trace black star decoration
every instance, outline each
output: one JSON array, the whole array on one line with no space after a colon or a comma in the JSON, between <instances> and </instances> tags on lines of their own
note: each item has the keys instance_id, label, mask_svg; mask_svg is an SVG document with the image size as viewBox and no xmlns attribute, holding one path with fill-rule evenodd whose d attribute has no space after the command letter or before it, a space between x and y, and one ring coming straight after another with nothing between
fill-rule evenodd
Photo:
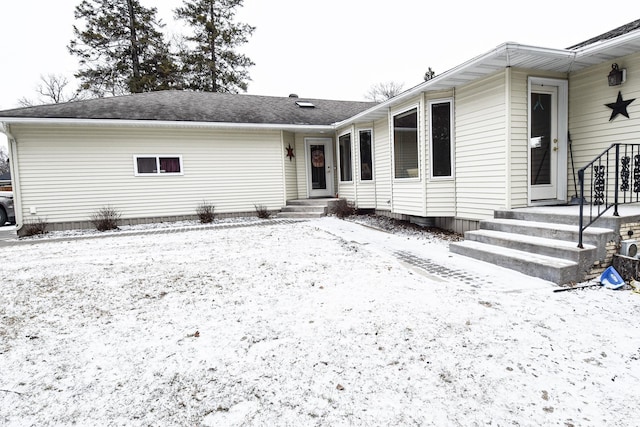
<instances>
[{"instance_id":1,"label":"black star decoration","mask_svg":"<svg viewBox=\"0 0 640 427\"><path fill-rule=\"evenodd\" d=\"M295 157L293 150L293 149L289 144L287 148L286 147L287 152L286 157L288 157L292 162L292 158Z\"/></svg>"},{"instance_id":2,"label":"black star decoration","mask_svg":"<svg viewBox=\"0 0 640 427\"><path fill-rule=\"evenodd\" d=\"M616 102L612 103L606 104L607 107L613 109L609 121L613 120L619 113L628 118L630 117L627 111L627 106L632 103L636 98L624 101L622 98L621 92L619 91Z\"/></svg>"}]
</instances>

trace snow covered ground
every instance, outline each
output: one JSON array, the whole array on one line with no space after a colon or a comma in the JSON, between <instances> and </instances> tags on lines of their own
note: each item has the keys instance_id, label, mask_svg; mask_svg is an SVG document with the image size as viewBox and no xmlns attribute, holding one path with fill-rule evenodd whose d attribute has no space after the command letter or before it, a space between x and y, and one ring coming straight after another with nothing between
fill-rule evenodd
<instances>
[{"instance_id":1,"label":"snow covered ground","mask_svg":"<svg viewBox=\"0 0 640 427\"><path fill-rule=\"evenodd\" d=\"M493 425L636 426L640 417L640 294L599 288L553 293L553 284L449 253L447 240L422 233L387 233L332 217L302 222L273 224L263 223L245 227L45 242L0 247L0 425L188 425L219 426L262 425Z\"/></svg>"}]
</instances>

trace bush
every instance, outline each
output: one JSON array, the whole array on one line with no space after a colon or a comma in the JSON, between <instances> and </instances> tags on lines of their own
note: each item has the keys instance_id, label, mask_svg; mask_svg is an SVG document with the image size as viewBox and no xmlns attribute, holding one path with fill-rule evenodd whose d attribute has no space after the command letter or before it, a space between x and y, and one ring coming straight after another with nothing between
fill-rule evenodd
<instances>
[{"instance_id":1,"label":"bush","mask_svg":"<svg viewBox=\"0 0 640 427\"><path fill-rule=\"evenodd\" d=\"M196 212L199 219L201 223L211 223L215 220L215 215L214 211L215 207L209 203L204 202L196 208Z\"/></svg>"},{"instance_id":2,"label":"bush","mask_svg":"<svg viewBox=\"0 0 640 427\"><path fill-rule=\"evenodd\" d=\"M271 214L265 205L254 205L257 217L262 219L266 219L270 218Z\"/></svg>"},{"instance_id":3,"label":"bush","mask_svg":"<svg viewBox=\"0 0 640 427\"><path fill-rule=\"evenodd\" d=\"M90 221L98 231L105 231L109 230L118 229L118 223L121 217L120 212L114 208L108 206L101 208L92 214Z\"/></svg>"},{"instance_id":4,"label":"bush","mask_svg":"<svg viewBox=\"0 0 640 427\"><path fill-rule=\"evenodd\" d=\"M340 199L333 203L331 207L331 213L342 219L343 218L351 216L355 214L357 210L353 202L348 201L345 199Z\"/></svg>"},{"instance_id":5,"label":"bush","mask_svg":"<svg viewBox=\"0 0 640 427\"><path fill-rule=\"evenodd\" d=\"M24 236L44 235L48 232L47 227L48 229L49 224L46 220L41 218L36 218L38 219L28 221L24 224L22 232Z\"/></svg>"}]
</instances>

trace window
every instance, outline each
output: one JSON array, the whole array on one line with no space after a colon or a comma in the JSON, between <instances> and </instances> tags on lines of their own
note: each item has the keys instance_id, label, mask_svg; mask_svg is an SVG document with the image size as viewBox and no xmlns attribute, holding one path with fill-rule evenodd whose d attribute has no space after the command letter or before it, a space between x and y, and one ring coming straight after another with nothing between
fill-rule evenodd
<instances>
[{"instance_id":1,"label":"window","mask_svg":"<svg viewBox=\"0 0 640 427\"><path fill-rule=\"evenodd\" d=\"M432 173L432 177L452 177L452 104L450 100L444 102L434 102L430 104L431 118L431 153L432 163L431 167Z\"/></svg>"},{"instance_id":2,"label":"window","mask_svg":"<svg viewBox=\"0 0 640 427\"><path fill-rule=\"evenodd\" d=\"M400 114L393 117L394 157L394 178L418 178L418 143L417 120L417 107L411 110Z\"/></svg>"},{"instance_id":3,"label":"window","mask_svg":"<svg viewBox=\"0 0 640 427\"><path fill-rule=\"evenodd\" d=\"M362 181L368 181L373 180L372 145L372 130L360 130L359 133L360 159L360 177Z\"/></svg>"},{"instance_id":4,"label":"window","mask_svg":"<svg viewBox=\"0 0 640 427\"><path fill-rule=\"evenodd\" d=\"M344 182L348 181L352 181L352 164L351 141L351 133L339 136L339 149L340 181Z\"/></svg>"},{"instance_id":5,"label":"window","mask_svg":"<svg viewBox=\"0 0 640 427\"><path fill-rule=\"evenodd\" d=\"M134 157L135 175L173 174L182 175L182 160L181 156L155 156L139 155Z\"/></svg>"}]
</instances>

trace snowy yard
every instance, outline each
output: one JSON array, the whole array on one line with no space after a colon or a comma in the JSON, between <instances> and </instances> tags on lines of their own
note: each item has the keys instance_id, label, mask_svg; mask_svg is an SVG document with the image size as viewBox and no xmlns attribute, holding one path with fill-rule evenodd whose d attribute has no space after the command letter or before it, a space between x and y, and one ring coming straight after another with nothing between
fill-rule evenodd
<instances>
[{"instance_id":1,"label":"snowy yard","mask_svg":"<svg viewBox=\"0 0 640 427\"><path fill-rule=\"evenodd\" d=\"M552 284L448 253L447 242L420 234L386 233L330 217L300 223L63 241L0 247L0 425L181 425L228 426L251 425L496 425L619 426L636 425L640 417L640 294L597 288L556 293ZM426 268L399 259L398 253L426 260Z\"/></svg>"}]
</instances>

